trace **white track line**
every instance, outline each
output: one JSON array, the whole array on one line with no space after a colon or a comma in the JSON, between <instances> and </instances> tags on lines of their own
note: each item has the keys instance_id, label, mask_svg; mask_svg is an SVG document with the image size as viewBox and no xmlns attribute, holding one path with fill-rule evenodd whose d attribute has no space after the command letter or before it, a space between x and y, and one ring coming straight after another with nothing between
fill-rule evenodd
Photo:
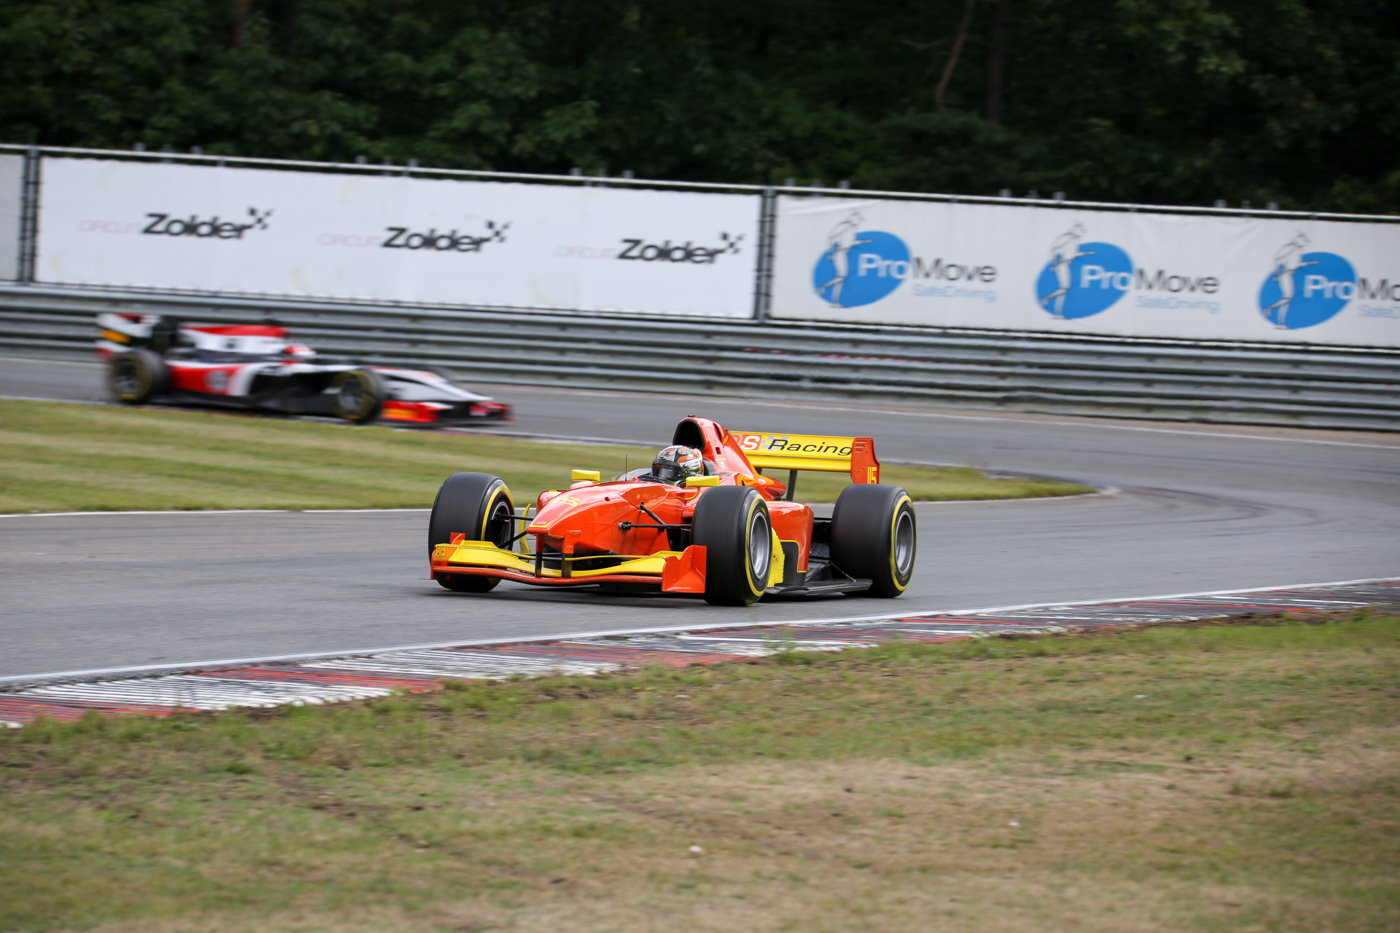
<instances>
[{"instance_id":1,"label":"white track line","mask_svg":"<svg viewBox=\"0 0 1400 933\"><path fill-rule=\"evenodd\" d=\"M735 398L728 396L693 396L677 394L672 397L698 403L740 403L753 407L876 415L990 423L1006 423L1030 425L1072 426L1202 437L1213 437L1383 449L1400 449L1400 438L1395 445L1362 443L1311 438L1296 438L1209 430L1212 426L1202 422L1202 430L1188 430L1176 428L1160 428L1110 423L1085 415L1083 420L1065 420L1046 417L1026 417L1018 413L1008 413L995 416L982 416L902 409L827 405L818 400L807 402L786 402ZM1323 431L1336 429L1297 427L1289 425L1258 425L1262 429ZM637 394L621 391L590 391L590 396L628 398ZM590 443L630 444L635 442L588 437ZM552 387L531 385L525 388L546 391Z\"/></svg>"},{"instance_id":2,"label":"white track line","mask_svg":"<svg viewBox=\"0 0 1400 933\"><path fill-rule=\"evenodd\" d=\"M101 362L94 360L75 360L53 359L37 357L22 357L0 356L0 362L13 362L41 364L45 366L55 365L84 367L89 368L99 368L103 366Z\"/></svg>"},{"instance_id":3,"label":"white track line","mask_svg":"<svg viewBox=\"0 0 1400 933\"><path fill-rule=\"evenodd\" d=\"M1108 430L1215 438L1221 438L1393 450L1400 449L1400 440L1395 444L1373 444L1314 438L1302 438L1203 430L1190 430L1104 423L1098 420L1064 420L1006 414L994 417L908 410L824 405L818 401L807 403L745 400L724 396L706 397L676 396L694 401L742 403L752 406L779 409L846 413L989 423L1086 427ZM646 446L655 442L611 438L529 434L490 431L487 436L529 438L576 444L596 444L612 446ZM104 402L17 396L0 396L4 399L98 405L109 404ZM1264 429L1295 430L1335 430L1284 425L1259 425ZM589 394L596 396L632 397L637 393L597 391ZM443 433L471 434L476 428L464 428ZM549 389L553 387L531 385L531 389Z\"/></svg>"},{"instance_id":4,"label":"white track line","mask_svg":"<svg viewBox=\"0 0 1400 933\"><path fill-rule=\"evenodd\" d=\"M192 661L170 664L87 669L6 676L0 677L0 686L35 684L125 676L148 676L165 673L372 656L381 654L558 641L574 641L622 636L640 636L770 626L833 625L938 616L959 616L1101 605L1110 603L1149 602L1238 595L1283 590L1314 589L1393 582L1400 582L1400 576L1342 581L1267 586L1244 589L1014 605L952 610L917 610L902 612L896 609L877 615L789 620L748 620L724 623L699 622L688 625L557 633L544 635L458 640L408 645L351 648L319 652Z\"/></svg>"},{"instance_id":5,"label":"white track line","mask_svg":"<svg viewBox=\"0 0 1400 933\"><path fill-rule=\"evenodd\" d=\"M73 404L95 406L106 406L111 403L99 400L64 399L11 395L0 395L0 400Z\"/></svg>"},{"instance_id":6,"label":"white track line","mask_svg":"<svg viewBox=\"0 0 1400 933\"><path fill-rule=\"evenodd\" d=\"M179 510L104 510L65 512L0 513L0 519L111 516L142 516L146 515L181 516L295 514L368 514L391 513L428 513L430 508L369 508L365 509L277 509ZM1113 487L1105 487L1091 492L1071 495L973 500L920 500L913 503L918 507L981 505L1050 501L1064 501L1097 496L1117 494L1121 491ZM832 503L809 503L815 505L829 505Z\"/></svg>"},{"instance_id":7,"label":"white track line","mask_svg":"<svg viewBox=\"0 0 1400 933\"><path fill-rule=\"evenodd\" d=\"M504 438L513 440L555 443L574 445L590 445L620 447L636 446L649 448L655 445L655 440L642 440L585 436L558 435L529 432L498 431L494 430L481 431L486 425L479 426L449 427L438 429L437 433L455 436Z\"/></svg>"},{"instance_id":8,"label":"white track line","mask_svg":"<svg viewBox=\"0 0 1400 933\"><path fill-rule=\"evenodd\" d=\"M769 402L756 402L748 400L749 405L789 409L819 409L824 412L889 415L905 417L981 422L1100 428L1110 430L1177 435L1196 437L1256 440L1394 450L1400 449L1400 441L1393 445L1383 444L1371 444L1311 438L1298 438L1201 430L1195 431L1179 429L1103 423L1099 421L1052 420L1045 418L1027 418L1011 416L994 417L889 409L871 409L852 407L822 406L818 403L804 404ZM1274 428L1285 430L1330 430L1319 428L1301 428L1285 425L1260 425L1261 429Z\"/></svg>"},{"instance_id":9,"label":"white track line","mask_svg":"<svg viewBox=\"0 0 1400 933\"><path fill-rule=\"evenodd\" d=\"M429 508L385 508L381 509L306 509L302 510L286 509L176 510L156 510L134 511L104 510L44 513L16 513L0 514L0 519L19 518L34 518L88 516L122 516L145 515L180 516L186 515L195 516L253 514L356 514L430 512Z\"/></svg>"}]
</instances>

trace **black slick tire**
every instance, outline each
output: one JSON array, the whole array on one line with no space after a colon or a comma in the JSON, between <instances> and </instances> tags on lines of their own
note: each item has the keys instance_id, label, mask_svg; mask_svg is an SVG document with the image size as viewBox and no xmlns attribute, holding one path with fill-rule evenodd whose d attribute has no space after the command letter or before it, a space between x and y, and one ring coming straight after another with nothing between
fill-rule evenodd
<instances>
[{"instance_id":1,"label":"black slick tire","mask_svg":"<svg viewBox=\"0 0 1400 933\"><path fill-rule=\"evenodd\" d=\"M354 423L367 423L379 416L388 393L383 380L374 370L362 368L344 371L333 378L330 389L333 396L332 409L335 416Z\"/></svg>"},{"instance_id":2,"label":"black slick tire","mask_svg":"<svg viewBox=\"0 0 1400 933\"><path fill-rule=\"evenodd\" d=\"M431 510L428 535L430 555L437 544L448 543L453 532L464 534L467 540L487 540L501 547L509 547L514 532L513 499L504 481L495 475L471 472L452 474L440 487ZM444 588L458 592L486 592L496 587L500 579L482 576L449 575L436 578Z\"/></svg>"},{"instance_id":3,"label":"black slick tire","mask_svg":"<svg viewBox=\"0 0 1400 933\"><path fill-rule=\"evenodd\" d=\"M830 533L831 558L836 567L850 576L873 580L867 595L890 598L904 593L912 577L917 547L917 526L910 496L902 487L872 484L847 486L840 494L832 515Z\"/></svg>"},{"instance_id":4,"label":"black slick tire","mask_svg":"<svg viewBox=\"0 0 1400 933\"><path fill-rule=\"evenodd\" d=\"M107 375L109 391L116 400L124 404L141 404L168 391L170 387L170 372L164 360L156 353L143 348L137 348L122 353L112 360Z\"/></svg>"},{"instance_id":5,"label":"black slick tire","mask_svg":"<svg viewBox=\"0 0 1400 933\"><path fill-rule=\"evenodd\" d=\"M751 605L759 599L767 588L773 550L771 522L766 504L761 496L751 488L739 486L717 486L704 491L697 502L692 525L692 544L706 546L705 601L715 605Z\"/></svg>"}]
</instances>

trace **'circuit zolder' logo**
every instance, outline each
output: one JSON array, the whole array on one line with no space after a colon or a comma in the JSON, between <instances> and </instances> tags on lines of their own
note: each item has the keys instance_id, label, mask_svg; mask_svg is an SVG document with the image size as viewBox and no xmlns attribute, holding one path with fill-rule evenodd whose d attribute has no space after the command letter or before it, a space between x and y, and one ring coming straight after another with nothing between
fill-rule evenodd
<instances>
[{"instance_id":1,"label":"'circuit zolder' logo","mask_svg":"<svg viewBox=\"0 0 1400 933\"><path fill-rule=\"evenodd\" d=\"M1110 308L1133 286L1133 267L1129 255L1118 246L1104 242L1083 242L1085 227L1077 222L1052 242L1048 261L1039 274L1036 284L1037 301L1053 318L1067 320L1092 316Z\"/></svg>"},{"instance_id":2,"label":"'circuit zolder' logo","mask_svg":"<svg viewBox=\"0 0 1400 933\"><path fill-rule=\"evenodd\" d=\"M682 244L673 244L669 238L660 243L646 243L643 238L625 238L621 241L625 248L615 258L625 261L662 262L701 264L714 264L720 255L738 255L744 235L719 232L720 245L712 247L700 246L689 240Z\"/></svg>"},{"instance_id":3,"label":"'circuit zolder' logo","mask_svg":"<svg viewBox=\"0 0 1400 933\"><path fill-rule=\"evenodd\" d=\"M1258 301L1261 314L1279 329L1296 329L1310 327L1327 321L1342 311L1357 293L1357 276L1350 262L1339 255L1323 252L1303 252L1311 240L1300 232L1276 252L1271 270L1261 286Z\"/></svg>"},{"instance_id":4,"label":"'circuit zolder' logo","mask_svg":"<svg viewBox=\"0 0 1400 933\"><path fill-rule=\"evenodd\" d=\"M486 233L480 236L460 232L455 228L446 232L438 232L435 227L423 232L411 231L409 227L392 226L386 228L390 235L380 246L384 249L430 250L439 252L452 251L467 253L480 252L484 246L493 243L504 243L510 222L499 224L491 220L485 220Z\"/></svg>"},{"instance_id":5,"label":"'circuit zolder' logo","mask_svg":"<svg viewBox=\"0 0 1400 933\"><path fill-rule=\"evenodd\" d=\"M202 219L194 213L187 218L176 218L166 213L148 212L149 223L140 231L144 235L188 236L203 239L241 239L248 230L263 231L269 229L269 220L273 213L273 209L261 211L250 206L247 210L248 218L245 222L222 220L217 214L207 219Z\"/></svg>"}]
</instances>

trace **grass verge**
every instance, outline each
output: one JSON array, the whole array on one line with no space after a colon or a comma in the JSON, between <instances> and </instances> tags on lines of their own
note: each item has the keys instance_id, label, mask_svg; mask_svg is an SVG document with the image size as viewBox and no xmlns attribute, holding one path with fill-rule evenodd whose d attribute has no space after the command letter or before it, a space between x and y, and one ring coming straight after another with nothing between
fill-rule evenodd
<instances>
[{"instance_id":1,"label":"grass verge","mask_svg":"<svg viewBox=\"0 0 1400 933\"><path fill-rule=\"evenodd\" d=\"M836 654L787 653L750 664L479 685L344 707L35 725L0 738L0 930L138 931L709 930L1394 930L1400 923L1400 745L1400 617L1359 613L1340 619L1178 627L1076 637L991 639L937 646L898 644Z\"/></svg>"},{"instance_id":2,"label":"grass verge","mask_svg":"<svg viewBox=\"0 0 1400 933\"><path fill-rule=\"evenodd\" d=\"M650 462L656 449L530 442L478 436L469 437L254 417L218 412L184 412L0 400L0 512L260 508L421 508L430 506L439 484L454 471L482 471L505 477L522 506L542 490L567 484L571 468L596 469L609 476ZM1088 491L1081 487L1049 480L991 478L972 468L928 468L891 465L882 471L883 482L905 486L916 499L988 499L1067 495ZM841 477L805 474L799 486L799 498L810 502L833 501L844 484Z\"/></svg>"}]
</instances>

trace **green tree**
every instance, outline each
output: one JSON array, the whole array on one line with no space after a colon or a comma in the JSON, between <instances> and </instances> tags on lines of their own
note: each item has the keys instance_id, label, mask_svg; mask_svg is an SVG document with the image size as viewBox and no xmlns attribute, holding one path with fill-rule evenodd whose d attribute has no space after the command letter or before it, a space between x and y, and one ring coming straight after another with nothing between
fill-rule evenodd
<instances>
[{"instance_id":1,"label":"green tree","mask_svg":"<svg viewBox=\"0 0 1400 933\"><path fill-rule=\"evenodd\" d=\"M959 0L892 0L873 6L823 0L691 0L598 0L587 4L550 0L505 4L466 0L205 0L0 0L0 140L123 149L131 146L320 160L417 160L424 165L533 172L633 172L642 177L746 183L851 181L854 186L974 194L1063 190L1070 198L1148 203L1271 202L1306 210L1400 210L1400 68L1400 5L1376 0Z\"/></svg>"}]
</instances>

